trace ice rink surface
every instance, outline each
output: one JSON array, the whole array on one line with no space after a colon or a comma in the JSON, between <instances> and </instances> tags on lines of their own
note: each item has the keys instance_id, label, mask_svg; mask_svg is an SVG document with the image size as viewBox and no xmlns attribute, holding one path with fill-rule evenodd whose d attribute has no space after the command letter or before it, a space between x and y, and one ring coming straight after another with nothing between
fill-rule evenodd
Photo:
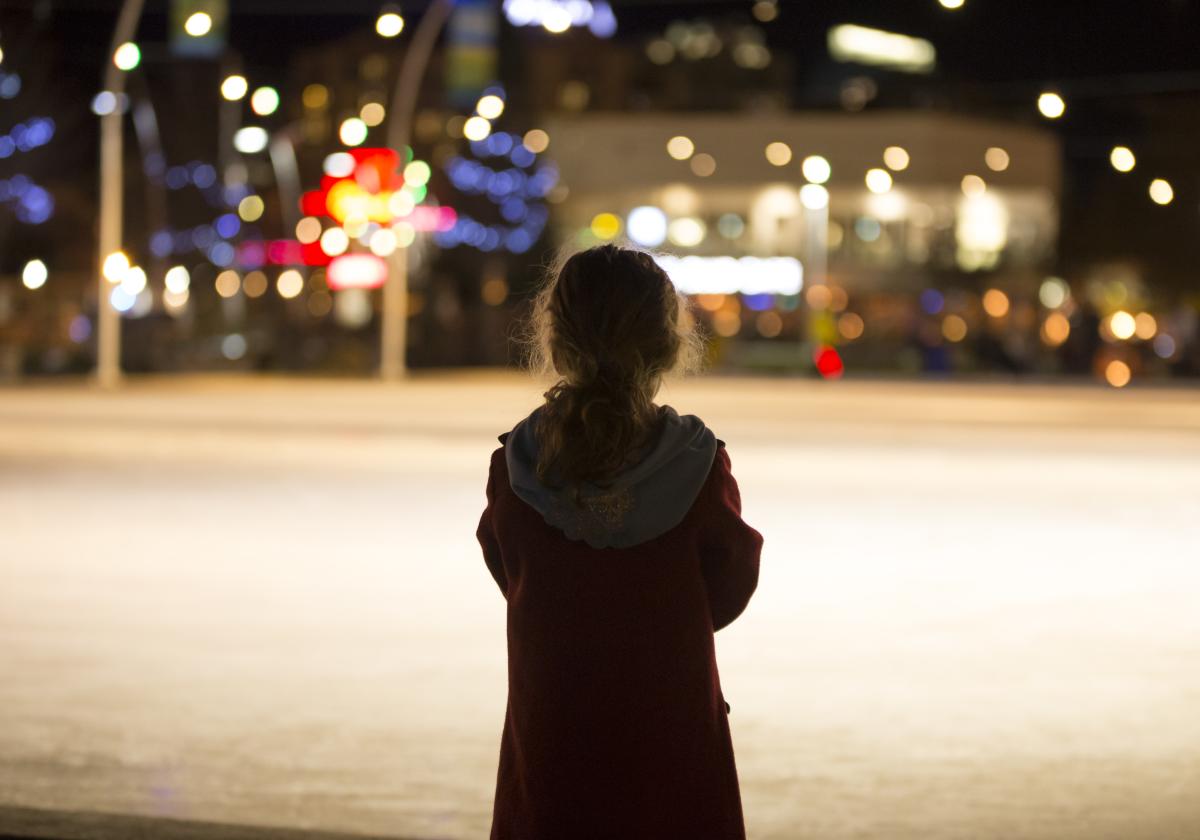
<instances>
[{"instance_id":1,"label":"ice rink surface","mask_svg":"<svg viewBox=\"0 0 1200 840\"><path fill-rule=\"evenodd\" d=\"M420 375L400 387L365 382L205 378L135 381L119 394L100 394L78 384L0 390L0 805L43 806L438 838L486 837L505 700L504 606L473 539L494 440L539 401L540 386L515 375ZM717 638L751 840L1000 838L1160 840L1200 838L1200 392L1036 386L854 383L710 378L668 388L660 399L704 418L728 445L747 520L766 536L759 590L745 614Z\"/></svg>"}]
</instances>

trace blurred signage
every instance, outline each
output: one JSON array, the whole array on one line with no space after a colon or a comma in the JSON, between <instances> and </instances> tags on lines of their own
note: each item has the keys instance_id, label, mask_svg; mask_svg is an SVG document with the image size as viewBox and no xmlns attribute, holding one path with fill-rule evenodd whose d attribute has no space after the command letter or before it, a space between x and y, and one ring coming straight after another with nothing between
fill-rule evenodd
<instances>
[{"instance_id":1,"label":"blurred signage","mask_svg":"<svg viewBox=\"0 0 1200 840\"><path fill-rule=\"evenodd\" d=\"M228 0L170 0L169 43L172 54L185 57L204 58L215 58L224 51L226 44L228 17Z\"/></svg>"},{"instance_id":2,"label":"blurred signage","mask_svg":"<svg viewBox=\"0 0 1200 840\"><path fill-rule=\"evenodd\" d=\"M792 257L709 257L693 256L679 257L663 255L654 259L666 271L679 291L688 294L731 294L740 293L745 295L768 294L796 295L803 286L803 270L799 260Z\"/></svg>"},{"instance_id":3,"label":"blurred signage","mask_svg":"<svg viewBox=\"0 0 1200 840\"><path fill-rule=\"evenodd\" d=\"M928 73L933 71L936 63L936 50L928 40L856 25L845 24L833 27L828 31L827 42L831 57L840 62L851 62L913 73Z\"/></svg>"},{"instance_id":4,"label":"blurred signage","mask_svg":"<svg viewBox=\"0 0 1200 840\"><path fill-rule=\"evenodd\" d=\"M467 108L474 105L485 87L494 82L497 76L497 45L499 22L497 10L491 0L458 0L448 24L445 73L448 98L452 106Z\"/></svg>"}]
</instances>

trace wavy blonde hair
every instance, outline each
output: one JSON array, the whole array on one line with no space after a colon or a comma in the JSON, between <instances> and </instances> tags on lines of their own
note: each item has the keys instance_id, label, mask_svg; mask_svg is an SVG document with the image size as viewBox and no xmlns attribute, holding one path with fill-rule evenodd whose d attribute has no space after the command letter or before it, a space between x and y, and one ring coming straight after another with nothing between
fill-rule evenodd
<instances>
[{"instance_id":1,"label":"wavy blonde hair","mask_svg":"<svg viewBox=\"0 0 1200 840\"><path fill-rule=\"evenodd\" d=\"M526 366L535 374L555 376L557 381L547 390L535 433L539 446L537 475L547 486L573 486L576 500L581 482L605 483L629 465L631 457L654 438L660 413L653 400L667 375L698 372L702 366L705 345L687 297L679 293L668 276L648 252L609 244L574 253L562 252L547 273L547 279L536 296L522 335Z\"/></svg>"}]
</instances>

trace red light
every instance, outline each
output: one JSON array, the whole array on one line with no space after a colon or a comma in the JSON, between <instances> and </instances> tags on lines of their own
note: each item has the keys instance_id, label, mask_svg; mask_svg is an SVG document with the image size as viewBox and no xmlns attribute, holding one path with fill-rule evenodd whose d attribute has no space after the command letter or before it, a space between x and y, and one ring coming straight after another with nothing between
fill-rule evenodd
<instances>
[{"instance_id":1,"label":"red light","mask_svg":"<svg viewBox=\"0 0 1200 840\"><path fill-rule=\"evenodd\" d=\"M820 345L814 353L814 363L819 373L823 378L830 379L840 378L844 372L844 365L839 355L834 347L827 345Z\"/></svg>"},{"instance_id":2,"label":"red light","mask_svg":"<svg viewBox=\"0 0 1200 840\"><path fill-rule=\"evenodd\" d=\"M335 290L351 288L377 288L383 285L387 277L387 267L384 260L372 254L346 254L334 258L329 264L326 276L328 286Z\"/></svg>"}]
</instances>

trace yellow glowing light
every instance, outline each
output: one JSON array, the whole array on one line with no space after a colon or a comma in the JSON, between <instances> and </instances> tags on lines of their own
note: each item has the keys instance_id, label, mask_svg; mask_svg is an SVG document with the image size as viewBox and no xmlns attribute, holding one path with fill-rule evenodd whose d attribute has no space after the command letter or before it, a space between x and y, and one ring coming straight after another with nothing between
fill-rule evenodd
<instances>
[{"instance_id":1,"label":"yellow glowing light","mask_svg":"<svg viewBox=\"0 0 1200 840\"><path fill-rule=\"evenodd\" d=\"M1114 337L1120 340L1127 340L1133 337L1136 331L1136 320L1132 314L1123 310L1119 310L1110 316L1108 323L1109 330Z\"/></svg>"},{"instance_id":2,"label":"yellow glowing light","mask_svg":"<svg viewBox=\"0 0 1200 840\"><path fill-rule=\"evenodd\" d=\"M1135 334L1137 338L1146 341L1153 339L1157 332L1157 321L1149 312L1140 312L1135 317Z\"/></svg>"},{"instance_id":3,"label":"yellow glowing light","mask_svg":"<svg viewBox=\"0 0 1200 840\"><path fill-rule=\"evenodd\" d=\"M1173 189L1169 182L1163 179L1154 179L1149 186L1149 195L1154 202L1160 205L1166 205L1170 204L1174 197Z\"/></svg>"},{"instance_id":4,"label":"yellow glowing light","mask_svg":"<svg viewBox=\"0 0 1200 840\"><path fill-rule=\"evenodd\" d=\"M765 149L765 155L768 162L775 166L781 167L787 165L792 159L793 153L789 145L780 141L776 141L768 144Z\"/></svg>"},{"instance_id":5,"label":"yellow glowing light","mask_svg":"<svg viewBox=\"0 0 1200 840\"><path fill-rule=\"evenodd\" d=\"M131 264L128 256L119 250L108 255L105 259L102 266L102 274L110 283L121 283L130 268Z\"/></svg>"},{"instance_id":6,"label":"yellow glowing light","mask_svg":"<svg viewBox=\"0 0 1200 840\"><path fill-rule=\"evenodd\" d=\"M258 220L264 214L265 206L262 198L256 195L250 195L242 199L238 205L237 212L241 219L247 222L253 222Z\"/></svg>"},{"instance_id":7,"label":"yellow glowing light","mask_svg":"<svg viewBox=\"0 0 1200 840\"><path fill-rule=\"evenodd\" d=\"M336 256L345 252L349 245L349 237L344 229L335 226L324 231L320 238L320 246L323 252L329 256Z\"/></svg>"},{"instance_id":8,"label":"yellow glowing light","mask_svg":"<svg viewBox=\"0 0 1200 840\"><path fill-rule=\"evenodd\" d=\"M769 338L777 337L782 331L783 323L781 316L776 311L764 311L758 315L755 321L756 330L764 337Z\"/></svg>"},{"instance_id":9,"label":"yellow glowing light","mask_svg":"<svg viewBox=\"0 0 1200 840\"><path fill-rule=\"evenodd\" d=\"M938 0L941 6L949 10L956 10L961 8L964 4L964 0Z\"/></svg>"},{"instance_id":10,"label":"yellow glowing light","mask_svg":"<svg viewBox=\"0 0 1200 840\"><path fill-rule=\"evenodd\" d=\"M257 298L265 294L269 286L269 282L265 273L259 270L254 270L246 274L241 285L246 296L250 298Z\"/></svg>"},{"instance_id":11,"label":"yellow glowing light","mask_svg":"<svg viewBox=\"0 0 1200 840\"><path fill-rule=\"evenodd\" d=\"M503 113L505 106L504 100L498 96L493 94L489 94L480 98L476 106L476 111L479 116L489 120L493 120L499 117Z\"/></svg>"},{"instance_id":12,"label":"yellow glowing light","mask_svg":"<svg viewBox=\"0 0 1200 840\"><path fill-rule=\"evenodd\" d=\"M818 184L809 183L803 186L799 191L799 196L802 204L806 209L813 210L820 210L828 206L829 202L829 195L828 191L825 187Z\"/></svg>"},{"instance_id":13,"label":"yellow glowing light","mask_svg":"<svg viewBox=\"0 0 1200 840\"><path fill-rule=\"evenodd\" d=\"M480 116L473 116L466 120L463 126L463 134L468 140L479 141L488 137L491 132L491 125L488 120Z\"/></svg>"},{"instance_id":14,"label":"yellow glowing light","mask_svg":"<svg viewBox=\"0 0 1200 840\"><path fill-rule=\"evenodd\" d=\"M943 337L948 341L955 343L962 341L967 336L968 330L967 324L963 318L954 314L946 316L942 321L941 330Z\"/></svg>"},{"instance_id":15,"label":"yellow glowing light","mask_svg":"<svg viewBox=\"0 0 1200 840\"><path fill-rule=\"evenodd\" d=\"M147 277L145 272L140 266L131 266L122 280L120 285L123 291L129 295L135 296L141 293L147 287Z\"/></svg>"},{"instance_id":16,"label":"yellow glowing light","mask_svg":"<svg viewBox=\"0 0 1200 840\"><path fill-rule=\"evenodd\" d=\"M595 237L601 240L607 241L616 237L620 231L621 227L621 220L614 214L605 212L597 215L592 219L590 226L591 231Z\"/></svg>"},{"instance_id":17,"label":"yellow glowing light","mask_svg":"<svg viewBox=\"0 0 1200 840\"><path fill-rule=\"evenodd\" d=\"M694 142L689 138L685 136L676 136L671 138L666 145L666 150L670 157L677 160L685 160L691 157L695 150Z\"/></svg>"},{"instance_id":18,"label":"yellow glowing light","mask_svg":"<svg viewBox=\"0 0 1200 840\"><path fill-rule=\"evenodd\" d=\"M116 48L112 57L113 62L116 67L123 71L130 71L137 67L141 59L141 55L139 47L135 44L131 42L125 42Z\"/></svg>"},{"instance_id":19,"label":"yellow glowing light","mask_svg":"<svg viewBox=\"0 0 1200 840\"><path fill-rule=\"evenodd\" d=\"M277 279L276 286L278 292L280 296L286 299L291 299L296 297L302 292L304 285L304 281L300 272L294 269L289 269L282 272Z\"/></svg>"},{"instance_id":20,"label":"yellow glowing light","mask_svg":"<svg viewBox=\"0 0 1200 840\"><path fill-rule=\"evenodd\" d=\"M855 313L851 312L846 312L838 320L837 324L838 330L842 337L848 341L852 341L860 338L863 334L865 327L862 317Z\"/></svg>"},{"instance_id":21,"label":"yellow glowing light","mask_svg":"<svg viewBox=\"0 0 1200 840\"><path fill-rule=\"evenodd\" d=\"M1039 299L1044 306L1050 309L1055 309L1063 305L1069 296L1069 288L1065 281L1056 277L1050 277L1045 279L1039 288Z\"/></svg>"},{"instance_id":22,"label":"yellow glowing light","mask_svg":"<svg viewBox=\"0 0 1200 840\"><path fill-rule=\"evenodd\" d=\"M376 31L381 37L390 38L398 36L403 30L405 23L402 16L394 12L386 12L378 16L375 27Z\"/></svg>"},{"instance_id":23,"label":"yellow glowing light","mask_svg":"<svg viewBox=\"0 0 1200 840\"><path fill-rule=\"evenodd\" d=\"M257 115L264 116L272 114L277 110L280 103L280 98L278 92L273 88L268 86L264 86L256 89L251 96L250 102L251 108Z\"/></svg>"},{"instance_id":24,"label":"yellow glowing light","mask_svg":"<svg viewBox=\"0 0 1200 840\"><path fill-rule=\"evenodd\" d=\"M986 192L987 188L986 182L979 175L969 174L964 176L961 182L961 188L963 193L968 196L976 196L981 195Z\"/></svg>"},{"instance_id":25,"label":"yellow glowing light","mask_svg":"<svg viewBox=\"0 0 1200 840\"><path fill-rule=\"evenodd\" d=\"M383 257L387 257L396 250L397 244L397 238L395 233L389 228L382 228L372 233L369 242L369 248L376 256Z\"/></svg>"},{"instance_id":26,"label":"yellow glowing light","mask_svg":"<svg viewBox=\"0 0 1200 840\"><path fill-rule=\"evenodd\" d=\"M223 98L229 101L236 101L242 99L246 94L248 90L248 83L245 77L235 74L227 77L223 80L220 87L220 91Z\"/></svg>"},{"instance_id":27,"label":"yellow glowing light","mask_svg":"<svg viewBox=\"0 0 1200 840\"><path fill-rule=\"evenodd\" d=\"M693 217L683 217L671 221L668 226L668 237L673 243L682 247L695 247L702 242L706 234L706 227L700 219Z\"/></svg>"},{"instance_id":28,"label":"yellow glowing light","mask_svg":"<svg viewBox=\"0 0 1200 840\"><path fill-rule=\"evenodd\" d=\"M1037 102L1037 106L1040 113L1045 117L1049 119L1056 119L1062 116L1065 112L1065 103L1061 96L1056 93L1050 92L1044 92L1039 95Z\"/></svg>"},{"instance_id":29,"label":"yellow glowing light","mask_svg":"<svg viewBox=\"0 0 1200 840\"><path fill-rule=\"evenodd\" d=\"M1130 382L1132 373L1130 368L1125 362L1118 360L1113 360L1106 366L1104 374L1108 384L1115 388L1121 388L1126 386Z\"/></svg>"},{"instance_id":30,"label":"yellow glowing light","mask_svg":"<svg viewBox=\"0 0 1200 840\"><path fill-rule=\"evenodd\" d=\"M362 144L366 140L368 132L368 128L365 122L361 119L356 117L346 119L342 122L339 128L339 138L346 146L357 146Z\"/></svg>"},{"instance_id":31,"label":"yellow glowing light","mask_svg":"<svg viewBox=\"0 0 1200 840\"><path fill-rule=\"evenodd\" d=\"M1010 302L1008 297L1002 290L992 288L986 291L982 299L983 308L988 315L994 318L999 318L1003 317L1008 313L1010 306Z\"/></svg>"},{"instance_id":32,"label":"yellow glowing light","mask_svg":"<svg viewBox=\"0 0 1200 840\"><path fill-rule=\"evenodd\" d=\"M836 61L881 66L908 72L919 73L933 72L936 62L936 51L932 43L924 39L852 24L843 24L832 27L827 34L827 46L831 55Z\"/></svg>"},{"instance_id":33,"label":"yellow glowing light","mask_svg":"<svg viewBox=\"0 0 1200 840\"><path fill-rule=\"evenodd\" d=\"M419 187L427 184L432 174L430 166L424 161L418 160L410 162L406 165L403 172L404 184L414 187Z\"/></svg>"},{"instance_id":34,"label":"yellow glowing light","mask_svg":"<svg viewBox=\"0 0 1200 840\"><path fill-rule=\"evenodd\" d=\"M823 184L827 182L831 176L832 169L830 164L826 158L818 155L806 157L803 161L801 167L802 173L809 182L815 184Z\"/></svg>"},{"instance_id":35,"label":"yellow glowing light","mask_svg":"<svg viewBox=\"0 0 1200 840\"><path fill-rule=\"evenodd\" d=\"M741 328L741 317L735 312L724 310L714 313L712 322L714 331L720 336L725 337L731 337L737 334Z\"/></svg>"},{"instance_id":36,"label":"yellow glowing light","mask_svg":"<svg viewBox=\"0 0 1200 840\"><path fill-rule=\"evenodd\" d=\"M411 214L415 208L416 202L411 192L403 190L393 192L388 201L388 210L394 218L402 218Z\"/></svg>"},{"instance_id":37,"label":"yellow glowing light","mask_svg":"<svg viewBox=\"0 0 1200 840\"><path fill-rule=\"evenodd\" d=\"M1010 166L1010 157L1008 153L1005 149L998 147L989 147L985 153L985 163L993 171L1004 171Z\"/></svg>"},{"instance_id":38,"label":"yellow glowing light","mask_svg":"<svg viewBox=\"0 0 1200 840\"><path fill-rule=\"evenodd\" d=\"M715 173L716 169L716 163L715 159L712 155L705 153L700 153L693 156L690 161L690 167L693 173L700 177L708 177Z\"/></svg>"},{"instance_id":39,"label":"yellow glowing light","mask_svg":"<svg viewBox=\"0 0 1200 840\"><path fill-rule=\"evenodd\" d=\"M313 217L303 217L297 224L295 230L296 237L298 241L304 244L310 244L317 241L320 237L322 232L322 226L320 221Z\"/></svg>"},{"instance_id":40,"label":"yellow glowing light","mask_svg":"<svg viewBox=\"0 0 1200 840\"><path fill-rule=\"evenodd\" d=\"M1136 159L1133 153L1128 147L1122 146L1115 146L1110 153L1110 161L1112 166L1119 172L1129 172L1136 166Z\"/></svg>"},{"instance_id":41,"label":"yellow glowing light","mask_svg":"<svg viewBox=\"0 0 1200 840\"><path fill-rule=\"evenodd\" d=\"M891 190L893 182L891 175L885 169L873 168L867 171L865 178L866 185L871 192L877 194L881 194L886 193Z\"/></svg>"},{"instance_id":42,"label":"yellow glowing light","mask_svg":"<svg viewBox=\"0 0 1200 840\"><path fill-rule=\"evenodd\" d=\"M380 125L384 120L386 113L384 106L377 102L367 102L360 110L359 118L368 126L373 127Z\"/></svg>"},{"instance_id":43,"label":"yellow glowing light","mask_svg":"<svg viewBox=\"0 0 1200 840\"><path fill-rule=\"evenodd\" d=\"M897 146L890 146L885 149L883 155L883 159L886 166L893 171L900 171L904 170L909 166L910 160L910 156L905 148Z\"/></svg>"},{"instance_id":44,"label":"yellow glowing light","mask_svg":"<svg viewBox=\"0 0 1200 840\"><path fill-rule=\"evenodd\" d=\"M1041 328L1041 335L1043 340L1048 346L1057 347L1061 345L1069 338L1070 332L1069 320L1060 312L1055 311L1049 314L1044 321Z\"/></svg>"},{"instance_id":45,"label":"yellow glowing light","mask_svg":"<svg viewBox=\"0 0 1200 840\"><path fill-rule=\"evenodd\" d=\"M397 239L397 246L401 248L409 247L415 240L416 233L415 228L411 223L402 221L395 224L391 228L395 234Z\"/></svg>"},{"instance_id":46,"label":"yellow glowing light","mask_svg":"<svg viewBox=\"0 0 1200 840\"><path fill-rule=\"evenodd\" d=\"M303 90L302 95L302 101L305 107L313 110L324 108L328 103L328 89L322 84L315 83L307 85Z\"/></svg>"},{"instance_id":47,"label":"yellow glowing light","mask_svg":"<svg viewBox=\"0 0 1200 840\"><path fill-rule=\"evenodd\" d=\"M178 295L188 291L190 284L190 277L186 268L180 264L172 267L166 272L164 280L167 292Z\"/></svg>"},{"instance_id":48,"label":"yellow glowing light","mask_svg":"<svg viewBox=\"0 0 1200 840\"><path fill-rule=\"evenodd\" d=\"M215 283L215 287L218 294L223 298L230 298L237 294L241 286L241 279L237 272L232 270L225 270L218 274Z\"/></svg>"},{"instance_id":49,"label":"yellow glowing light","mask_svg":"<svg viewBox=\"0 0 1200 840\"><path fill-rule=\"evenodd\" d=\"M702 309L712 312L720 310L725 304L725 294L701 294L697 296L697 301Z\"/></svg>"},{"instance_id":50,"label":"yellow glowing light","mask_svg":"<svg viewBox=\"0 0 1200 840\"><path fill-rule=\"evenodd\" d=\"M552 5L546 9L542 23L543 27L549 32L556 34L560 34L567 31L571 25L572 19L570 11L564 6Z\"/></svg>"},{"instance_id":51,"label":"yellow glowing light","mask_svg":"<svg viewBox=\"0 0 1200 840\"><path fill-rule=\"evenodd\" d=\"M536 154L539 154L547 149L550 141L548 133L541 129L530 129L523 137L523 145L530 151Z\"/></svg>"},{"instance_id":52,"label":"yellow glowing light","mask_svg":"<svg viewBox=\"0 0 1200 840\"><path fill-rule=\"evenodd\" d=\"M43 261L39 259L33 259L26 263L22 271L22 283L27 289L34 290L44 286L48 278L48 271L47 267Z\"/></svg>"},{"instance_id":53,"label":"yellow glowing light","mask_svg":"<svg viewBox=\"0 0 1200 840\"><path fill-rule=\"evenodd\" d=\"M821 284L815 284L807 288L805 295L805 301L810 308L819 310L828 308L832 302L833 296L831 291L828 286Z\"/></svg>"},{"instance_id":54,"label":"yellow glowing light","mask_svg":"<svg viewBox=\"0 0 1200 840\"><path fill-rule=\"evenodd\" d=\"M498 277L491 277L484 282L481 287L481 298L485 304L492 306L497 306L504 302L508 297L509 287L507 282L504 278Z\"/></svg>"},{"instance_id":55,"label":"yellow glowing light","mask_svg":"<svg viewBox=\"0 0 1200 840\"><path fill-rule=\"evenodd\" d=\"M188 17L184 23L184 30L189 36L196 37L201 37L209 33L211 30L213 22L211 16L204 12L195 12Z\"/></svg>"}]
</instances>

